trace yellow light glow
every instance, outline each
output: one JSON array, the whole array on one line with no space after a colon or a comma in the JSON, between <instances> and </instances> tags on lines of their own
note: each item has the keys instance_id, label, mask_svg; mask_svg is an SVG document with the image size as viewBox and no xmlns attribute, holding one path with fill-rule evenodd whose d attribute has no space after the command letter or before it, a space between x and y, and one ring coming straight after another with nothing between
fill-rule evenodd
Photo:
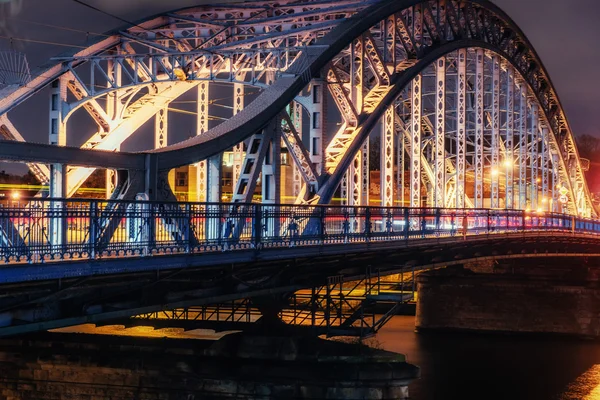
<instances>
[{"instance_id":1,"label":"yellow light glow","mask_svg":"<svg viewBox=\"0 0 600 400\"><path fill-rule=\"evenodd\" d=\"M499 173L499 171L495 168L494 167L491 171L491 175L493 176L497 176Z\"/></svg>"},{"instance_id":2,"label":"yellow light glow","mask_svg":"<svg viewBox=\"0 0 600 400\"><path fill-rule=\"evenodd\" d=\"M17 200L20 199L20 193L15 191L11 193L11 197L13 200Z\"/></svg>"},{"instance_id":3,"label":"yellow light glow","mask_svg":"<svg viewBox=\"0 0 600 400\"><path fill-rule=\"evenodd\" d=\"M536 180L538 183L541 182L541 178L537 178L537 180Z\"/></svg>"},{"instance_id":4,"label":"yellow light glow","mask_svg":"<svg viewBox=\"0 0 600 400\"><path fill-rule=\"evenodd\" d=\"M180 80L183 81L187 80L187 76L183 69L176 67L178 68L174 68L173 71L174 75Z\"/></svg>"},{"instance_id":5,"label":"yellow light glow","mask_svg":"<svg viewBox=\"0 0 600 400\"><path fill-rule=\"evenodd\" d=\"M542 208L538 208L537 211L537 213L543 213L543 209Z\"/></svg>"},{"instance_id":6,"label":"yellow light glow","mask_svg":"<svg viewBox=\"0 0 600 400\"><path fill-rule=\"evenodd\" d=\"M545 196L542 200L542 203L547 203L548 201L548 200Z\"/></svg>"},{"instance_id":7,"label":"yellow light glow","mask_svg":"<svg viewBox=\"0 0 600 400\"><path fill-rule=\"evenodd\" d=\"M513 164L512 160L506 159L504 162L504 166L507 168L509 168L513 166Z\"/></svg>"}]
</instances>

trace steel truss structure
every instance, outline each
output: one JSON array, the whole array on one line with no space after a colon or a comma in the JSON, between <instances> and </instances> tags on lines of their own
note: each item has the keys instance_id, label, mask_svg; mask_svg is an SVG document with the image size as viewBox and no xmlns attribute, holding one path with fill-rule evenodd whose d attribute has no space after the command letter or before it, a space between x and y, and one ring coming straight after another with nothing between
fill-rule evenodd
<instances>
[{"instance_id":1,"label":"steel truss structure","mask_svg":"<svg viewBox=\"0 0 600 400\"><path fill-rule=\"evenodd\" d=\"M228 5L201 6L165 14L100 39L90 47L55 58L50 66L34 72L28 85L5 87L0 93L0 133L5 140L0 147L0 159L27 162L39 180L50 183L52 198L68 198L99 167L119 171L111 181L112 199L133 200L136 196L161 201L174 199L165 174L176 166L198 165L194 201L221 202L222 153L233 150L233 203L248 203L259 192L265 205L285 202L330 204L336 196L349 206L390 206L479 208L533 210L596 217L571 129L546 71L526 37L506 14L486 0L419 0L261 1ZM47 86L51 86L49 140L52 147L27 143L10 120L8 113ZM195 137L171 145L170 103L192 91L197 101ZM208 123L214 95L210 88L216 83L231 85L233 102L231 118L218 125ZM90 115L98 130L78 149L67 147L73 129L68 122L78 109ZM154 148L140 153L118 152L125 141L150 119L155 118ZM282 197L280 149L287 149L294 166L292 200ZM380 137L380 198L370 195L371 158L375 146L368 145L375 135ZM65 237L59 228L51 228L52 245L62 246ZM261 93L251 102L245 100L245 86L257 87ZM242 233L238 230L214 232L225 239ZM5 238L19 229L3 224ZM352 229L364 231L365 227L352 223Z\"/></svg>"},{"instance_id":2,"label":"steel truss structure","mask_svg":"<svg viewBox=\"0 0 600 400\"><path fill-rule=\"evenodd\" d=\"M342 276L328 277L326 285L296 292L286 297L275 309L277 320L265 322L260 299L256 300L250 299L237 300L221 304L163 311L139 315L129 319L105 322L106 325L143 326L182 328L186 330L201 329L211 329L217 331L249 329L250 324L263 324L265 330L299 328L314 334L331 337L340 336L355 336L363 338L374 335L404 304L414 301L415 285L415 270L408 268L392 276L383 277L377 272L368 271L361 279L349 281Z\"/></svg>"}]
</instances>

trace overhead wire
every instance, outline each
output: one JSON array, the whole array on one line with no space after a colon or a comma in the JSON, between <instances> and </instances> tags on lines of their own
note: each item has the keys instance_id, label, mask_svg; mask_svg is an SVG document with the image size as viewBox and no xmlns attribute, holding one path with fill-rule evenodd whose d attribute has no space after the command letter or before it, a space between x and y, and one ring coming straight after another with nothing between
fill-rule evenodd
<instances>
[{"instance_id":1,"label":"overhead wire","mask_svg":"<svg viewBox=\"0 0 600 400\"><path fill-rule=\"evenodd\" d=\"M17 37L12 37L4 36L0 35L0 39L12 40L26 42L37 43L42 44L46 44L58 46L71 47L79 48L84 49L88 47L86 46L76 45L72 44L68 44L50 41L46 41L34 39L21 38Z\"/></svg>"},{"instance_id":2,"label":"overhead wire","mask_svg":"<svg viewBox=\"0 0 600 400\"><path fill-rule=\"evenodd\" d=\"M99 36L110 37L110 35L103 33L99 33L95 32L61 26L45 23L34 21L24 19L15 17L9 17L10 19L30 24L47 27L55 29L68 31L82 33L89 35Z\"/></svg>"}]
</instances>

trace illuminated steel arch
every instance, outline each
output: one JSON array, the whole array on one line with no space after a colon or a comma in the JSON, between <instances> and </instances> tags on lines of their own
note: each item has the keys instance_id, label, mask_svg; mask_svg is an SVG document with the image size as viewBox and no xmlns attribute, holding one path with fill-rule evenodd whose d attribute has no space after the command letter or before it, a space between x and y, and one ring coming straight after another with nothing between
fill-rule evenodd
<instances>
[{"instance_id":1,"label":"illuminated steel arch","mask_svg":"<svg viewBox=\"0 0 600 400\"><path fill-rule=\"evenodd\" d=\"M181 10L156 17L128 30L119 31L87 49L66 57L33 78L28 86L10 90L0 102L3 136L19 139L18 133L10 124L5 113L52 82L57 82L55 92L64 103L58 116L57 144L63 135L60 119L68 117L68 112L83 106L99 125L99 132L87 143L88 148L114 150L136 126L124 121L127 112L137 124L156 115L159 149L140 154L122 153L99 164L88 152L61 149L50 158L33 149L20 158L17 145L1 153L5 159L130 170L128 197L138 190L164 197L169 194L165 172L175 167L200 162L209 182L219 175L221 153L235 147L237 179L233 202L249 202L261 173L263 202L279 202L278 150L282 141L295 161L297 202L312 201L329 204L337 192L348 205L369 205L369 136L378 125L381 139L380 202L386 206L402 204L411 206L540 209L596 216L571 129L546 70L526 37L506 14L486 0L451 0L258 2ZM262 93L244 108L240 99L233 117L209 131L206 123L209 85L201 82L217 80L263 87ZM197 86L199 95L197 137L171 146L163 146L168 124L164 113L169 101ZM341 116L336 133L326 131L326 120L335 118ZM91 169L73 169L70 173L81 181ZM308 126L303 129L301 105L309 114ZM64 95L68 88L77 100L68 104ZM205 194L204 200L219 200L218 192ZM327 100L332 98L336 113L328 112ZM102 107L98 99L102 99L117 106ZM35 167L39 175L46 173L43 165ZM59 165L52 170L64 175ZM132 171L144 169L145 175Z\"/></svg>"}]
</instances>

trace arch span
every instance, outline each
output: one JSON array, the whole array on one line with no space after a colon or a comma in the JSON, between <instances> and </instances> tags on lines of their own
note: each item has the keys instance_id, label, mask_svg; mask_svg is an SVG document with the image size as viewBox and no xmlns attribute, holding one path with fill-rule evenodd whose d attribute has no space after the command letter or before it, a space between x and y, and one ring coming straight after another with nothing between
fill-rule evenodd
<instances>
[{"instance_id":1,"label":"arch span","mask_svg":"<svg viewBox=\"0 0 600 400\"><path fill-rule=\"evenodd\" d=\"M165 24L174 13L150 20L144 29L118 33L123 37L134 37L137 46L152 47L162 58L154 56L153 65L161 63L170 80L195 78L198 73L214 73L200 68L199 63L214 65L216 59L229 61L229 73L234 75L245 68L253 68L262 61L243 54L236 69L233 57L220 52L242 44L245 49L270 48L273 54L285 54L289 63L277 70L275 60L266 69L279 76L258 98L235 116L214 128L189 140L145 153L161 171L201 161L218 154L265 130L268 122L280 117L283 110L320 76L329 89L342 117L339 130L315 157L322 156L320 202L330 202L339 185L349 204L360 205L360 192L361 154L366 157L364 143L373 129L406 88L411 87L411 119L390 115L397 121L394 125L410 125L407 135L397 135L403 143L402 156L410 156L411 206L421 205L421 179L435 198L426 202L443 207L448 192L460 190L470 178L474 181L473 204L482 207L486 190L490 191L491 205L497 207L498 190L499 148L508 145L508 138L499 143L501 124L506 124L505 130L519 131L519 145L507 151L519 165L519 204L505 202L505 207L525 208L538 203L538 180L549 195L549 175L558 170L552 177L552 201L556 202L554 186L564 186L568 197L568 212L596 216L571 130L553 85L540 59L525 35L505 13L487 0L455 0L366 1L358 13L352 13L357 2L321 2L283 3L283 7L295 7L292 13L270 13L266 8L244 20L242 26L212 26L217 32L191 50L174 37L167 39ZM448 138L445 123L446 113L434 107L437 123L426 122L421 104L423 89L420 85L423 74L433 63L466 49L479 49L467 63L476 64L473 71L466 69L465 78L473 80L475 98L466 114L466 154L468 166L460 166L459 153L453 165L448 165L445 155L453 141L458 149L459 139ZM72 72L74 64L86 62L93 66L110 60L95 58L97 53L115 44L108 39L61 64L60 69ZM520 90L520 112L502 110L487 93L490 79L499 99L513 96L512 90ZM495 85L495 65L505 61L512 72L512 88L503 94ZM224 7L205 12L236 19L246 12ZM132 82L153 74L146 64L136 64L132 57L133 68L140 76L130 76ZM13 92L0 106L5 110L19 100ZM330 19L319 24L309 21L324 10ZM131 158L131 170L139 164L138 155L122 153L122 159ZM295 35L299 47L290 54L289 39ZM491 71L487 66L485 50L493 52ZM506 171L505 198L512 191ZM199 23L181 11L177 18ZM520 126L507 126L513 118L519 120ZM163 44L151 40L159 35L164 38ZM430 153L437 152L436 157L417 150L424 148ZM200 20L207 31L209 20ZM301 32L319 33L302 37ZM182 68L184 77L174 71ZM458 105L453 118L458 119Z\"/></svg>"}]
</instances>

